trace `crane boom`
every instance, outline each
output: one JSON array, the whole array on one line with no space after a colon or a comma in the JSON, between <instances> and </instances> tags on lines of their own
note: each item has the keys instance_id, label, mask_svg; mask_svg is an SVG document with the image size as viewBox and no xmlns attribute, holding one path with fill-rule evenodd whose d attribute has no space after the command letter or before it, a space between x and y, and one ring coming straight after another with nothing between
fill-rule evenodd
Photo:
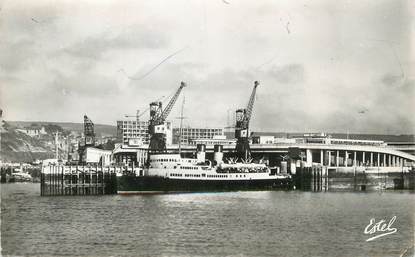
<instances>
[{"instance_id":1,"label":"crane boom","mask_svg":"<svg viewBox=\"0 0 415 257\"><path fill-rule=\"evenodd\" d=\"M251 117L254 104L255 100L256 90L259 83L260 82L256 81L254 83L254 87L251 94L247 107L246 112L246 121L248 127Z\"/></svg>"},{"instance_id":2,"label":"crane boom","mask_svg":"<svg viewBox=\"0 0 415 257\"><path fill-rule=\"evenodd\" d=\"M184 87L186 87L186 83L182 81L180 86L163 111L161 115L161 119L164 121L170 113L181 92Z\"/></svg>"},{"instance_id":3,"label":"crane boom","mask_svg":"<svg viewBox=\"0 0 415 257\"><path fill-rule=\"evenodd\" d=\"M150 122L154 124L155 125L159 125L164 123L171 111L180 94L182 90L186 85L186 83L182 81L180 86L172 97L164 110L162 108L162 102L160 101L152 102L150 105Z\"/></svg>"}]
</instances>

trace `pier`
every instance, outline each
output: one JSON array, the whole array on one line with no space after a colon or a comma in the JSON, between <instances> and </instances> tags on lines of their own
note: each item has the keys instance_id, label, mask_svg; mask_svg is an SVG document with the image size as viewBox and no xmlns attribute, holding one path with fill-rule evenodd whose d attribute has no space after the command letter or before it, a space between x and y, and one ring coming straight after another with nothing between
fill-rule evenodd
<instances>
[{"instance_id":1,"label":"pier","mask_svg":"<svg viewBox=\"0 0 415 257\"><path fill-rule=\"evenodd\" d=\"M353 168L345 169L331 168L326 166L314 165L311 167L302 166L295 169L295 174L292 174L293 184L297 190L318 192L327 191L367 191L390 190L415 190L415 170L402 170L402 172L379 172L366 168Z\"/></svg>"},{"instance_id":2,"label":"pier","mask_svg":"<svg viewBox=\"0 0 415 257\"><path fill-rule=\"evenodd\" d=\"M329 180L328 171L327 167L319 166L314 166L310 167L297 167L295 174L292 174L293 183L295 187L295 189L305 191L311 191L316 192L325 191L329 191Z\"/></svg>"},{"instance_id":3,"label":"pier","mask_svg":"<svg viewBox=\"0 0 415 257\"><path fill-rule=\"evenodd\" d=\"M42 167L40 187L41 196L53 196L76 195L102 195L117 194L117 187L116 176L117 172L123 172L122 168L105 167L96 165L97 166L75 166L53 165L49 165ZM129 170L124 170L125 172Z\"/></svg>"}]
</instances>

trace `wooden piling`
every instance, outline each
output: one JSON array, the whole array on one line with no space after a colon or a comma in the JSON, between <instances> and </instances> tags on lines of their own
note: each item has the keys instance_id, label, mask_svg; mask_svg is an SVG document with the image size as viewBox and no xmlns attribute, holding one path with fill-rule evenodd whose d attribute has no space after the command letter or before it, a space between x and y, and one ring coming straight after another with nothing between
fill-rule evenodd
<instances>
[{"instance_id":1,"label":"wooden piling","mask_svg":"<svg viewBox=\"0 0 415 257\"><path fill-rule=\"evenodd\" d=\"M42 167L40 189L40 196L77 195L93 195L112 194L116 194L116 169L109 167L105 169L102 165L95 165L81 168L77 166L50 165L48 166Z\"/></svg>"}]
</instances>

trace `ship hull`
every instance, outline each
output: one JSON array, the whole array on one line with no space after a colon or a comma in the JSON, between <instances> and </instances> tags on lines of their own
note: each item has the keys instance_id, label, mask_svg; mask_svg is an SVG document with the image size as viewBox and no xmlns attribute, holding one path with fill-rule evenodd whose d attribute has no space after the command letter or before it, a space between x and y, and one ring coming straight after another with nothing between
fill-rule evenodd
<instances>
[{"instance_id":1,"label":"ship hull","mask_svg":"<svg viewBox=\"0 0 415 257\"><path fill-rule=\"evenodd\" d=\"M190 192L211 192L238 191L261 190L267 190L290 189L292 185L290 179L266 179L244 180L204 180L176 179L153 176L132 176L124 175L117 178L117 188L118 194L124 195L129 194L152 194L167 193Z\"/></svg>"}]
</instances>

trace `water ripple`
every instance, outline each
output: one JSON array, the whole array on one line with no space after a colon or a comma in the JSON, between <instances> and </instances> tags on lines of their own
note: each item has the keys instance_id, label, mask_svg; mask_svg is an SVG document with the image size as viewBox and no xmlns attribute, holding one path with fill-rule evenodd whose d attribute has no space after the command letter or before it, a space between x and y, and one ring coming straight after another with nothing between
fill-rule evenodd
<instances>
[{"instance_id":1,"label":"water ripple","mask_svg":"<svg viewBox=\"0 0 415 257\"><path fill-rule=\"evenodd\" d=\"M1 239L3 255L22 256L236 256L395 256L414 242L414 195L407 193L362 194L356 193L253 192L208 193L141 196L128 197L118 196L76 197L39 197L39 184L8 184L1 187ZM396 223L398 233L367 243L363 230L371 218L388 219L394 215L398 216Z\"/></svg>"}]
</instances>

